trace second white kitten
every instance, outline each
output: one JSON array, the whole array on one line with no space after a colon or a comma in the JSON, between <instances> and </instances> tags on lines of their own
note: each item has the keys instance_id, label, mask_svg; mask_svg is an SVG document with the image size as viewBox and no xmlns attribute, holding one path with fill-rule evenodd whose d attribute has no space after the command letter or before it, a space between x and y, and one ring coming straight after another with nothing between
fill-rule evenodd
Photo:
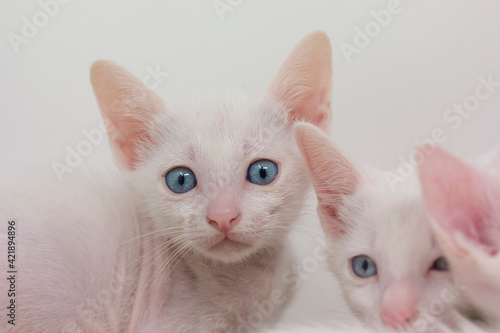
<instances>
[{"instance_id":1,"label":"second white kitten","mask_svg":"<svg viewBox=\"0 0 500 333\"><path fill-rule=\"evenodd\" d=\"M384 178L382 173L365 166L357 166L346 158L327 136L308 124L301 124L296 127L297 142L308 165L318 200L318 213L328 240L329 262L332 271L339 280L344 295L351 309L357 316L370 325L383 326L399 329L410 327L418 331L426 332L444 322L451 324L454 304L459 301L463 293L463 288L450 274L444 254L433 234L420 193L418 179L413 177L393 191Z\"/></svg>"}]
</instances>

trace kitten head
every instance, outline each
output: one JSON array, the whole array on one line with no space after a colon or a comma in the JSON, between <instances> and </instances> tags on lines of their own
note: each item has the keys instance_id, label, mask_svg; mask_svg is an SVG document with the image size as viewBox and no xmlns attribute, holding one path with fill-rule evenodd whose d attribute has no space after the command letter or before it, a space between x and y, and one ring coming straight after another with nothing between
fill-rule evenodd
<instances>
[{"instance_id":1,"label":"kitten head","mask_svg":"<svg viewBox=\"0 0 500 333\"><path fill-rule=\"evenodd\" d=\"M451 311L436 307L454 301L450 288L447 264L442 251L433 236L420 195L417 180L411 180L393 192L381 173L368 168L356 168L325 135L309 124L296 124L296 137L298 145L308 165L318 200L318 213L328 241L329 263L333 272L339 280L345 297L351 309L362 319L371 324L380 324L398 328L410 326L414 329L425 331L439 321L447 321Z\"/></svg>"},{"instance_id":2,"label":"kitten head","mask_svg":"<svg viewBox=\"0 0 500 333\"><path fill-rule=\"evenodd\" d=\"M217 99L196 103L183 108L167 108L158 96L126 70L109 61L96 61L92 67L91 80L103 117L110 125L108 129L111 146L118 164L130 178L138 194L139 204L149 217L157 236L164 237L165 243L174 244L179 256L187 252L219 262L238 262L259 251L275 247L281 243L291 224L299 215L307 183L307 174L294 140L293 123L297 120L306 120L326 130L330 121L331 74L331 45L323 32L313 32L304 38L294 49L281 68L264 96L258 99L242 93L232 93Z\"/></svg>"},{"instance_id":3,"label":"kitten head","mask_svg":"<svg viewBox=\"0 0 500 333\"><path fill-rule=\"evenodd\" d=\"M464 286L467 297L477 306L484 311L494 314L499 315L498 305L500 301L500 283L498 278L500 274L500 259L498 255L500 244L500 178L496 175L478 169L462 161L437 147L419 168L419 173L425 204L431 218L431 223L440 244L450 262L451 270L459 279Z\"/></svg>"}]
</instances>

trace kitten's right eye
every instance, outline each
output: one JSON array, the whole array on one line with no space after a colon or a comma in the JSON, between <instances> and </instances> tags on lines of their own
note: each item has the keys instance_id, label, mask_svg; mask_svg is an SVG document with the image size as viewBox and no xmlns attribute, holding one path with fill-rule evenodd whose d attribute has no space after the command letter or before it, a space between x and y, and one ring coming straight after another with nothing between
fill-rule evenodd
<instances>
[{"instance_id":1,"label":"kitten's right eye","mask_svg":"<svg viewBox=\"0 0 500 333\"><path fill-rule=\"evenodd\" d=\"M168 172L165 177L166 184L171 191L175 193L185 193L195 188L197 184L195 176L193 172L189 169L185 167L175 167Z\"/></svg>"},{"instance_id":2,"label":"kitten's right eye","mask_svg":"<svg viewBox=\"0 0 500 333\"><path fill-rule=\"evenodd\" d=\"M351 263L352 267L352 269L355 275L361 278L368 278L377 275L377 267L375 262L369 257L365 255L360 255L353 258Z\"/></svg>"}]
</instances>

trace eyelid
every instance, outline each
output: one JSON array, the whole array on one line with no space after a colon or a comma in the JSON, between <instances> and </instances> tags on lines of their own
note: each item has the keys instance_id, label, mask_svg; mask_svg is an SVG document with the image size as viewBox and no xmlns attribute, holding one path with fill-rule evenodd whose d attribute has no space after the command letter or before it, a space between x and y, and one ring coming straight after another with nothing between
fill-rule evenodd
<instances>
[{"instance_id":1,"label":"eyelid","mask_svg":"<svg viewBox=\"0 0 500 333\"><path fill-rule=\"evenodd\" d=\"M166 172L165 170L162 174L162 177L166 176L171 170L178 168L185 168L191 170L195 175L196 173L193 167L188 166L184 164L177 164L166 168ZM164 167L163 169L165 169Z\"/></svg>"},{"instance_id":2,"label":"eyelid","mask_svg":"<svg viewBox=\"0 0 500 333\"><path fill-rule=\"evenodd\" d=\"M262 157L257 157L253 159L248 163L248 167L254 163L261 160L270 161L276 164L276 165L280 166L280 162L272 158L268 157L264 157L260 156Z\"/></svg>"}]
</instances>

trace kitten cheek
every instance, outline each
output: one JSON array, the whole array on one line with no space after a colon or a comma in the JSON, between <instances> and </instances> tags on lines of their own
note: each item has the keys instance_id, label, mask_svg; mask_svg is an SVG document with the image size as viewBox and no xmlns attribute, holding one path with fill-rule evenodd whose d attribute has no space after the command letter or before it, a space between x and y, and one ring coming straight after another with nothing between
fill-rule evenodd
<instances>
[{"instance_id":1,"label":"kitten cheek","mask_svg":"<svg viewBox=\"0 0 500 333\"><path fill-rule=\"evenodd\" d=\"M357 286L351 285L349 289L346 294L346 298L348 302L350 308L355 314L358 318L370 324L377 323L381 323L380 316L380 310L379 301L377 293L378 288L374 285Z\"/></svg>"},{"instance_id":2,"label":"kitten cheek","mask_svg":"<svg viewBox=\"0 0 500 333\"><path fill-rule=\"evenodd\" d=\"M175 193L168 188L166 184L161 184L160 188L160 192L164 199L166 201L178 204L186 202L192 202L194 207L197 207L193 204L199 205L197 204L203 204L204 200L204 197L198 186L187 192L183 193Z\"/></svg>"}]
</instances>

